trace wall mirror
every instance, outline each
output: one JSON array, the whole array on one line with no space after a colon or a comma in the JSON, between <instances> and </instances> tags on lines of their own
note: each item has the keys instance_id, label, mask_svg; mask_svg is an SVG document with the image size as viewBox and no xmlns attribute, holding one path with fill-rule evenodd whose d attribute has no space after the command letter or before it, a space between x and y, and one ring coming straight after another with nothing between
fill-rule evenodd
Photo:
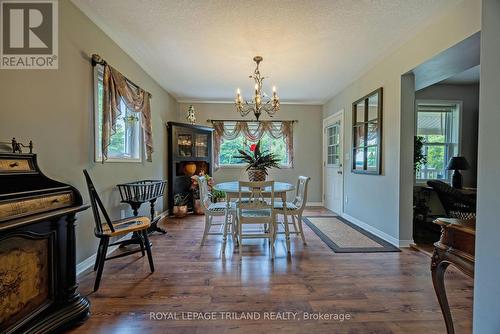
<instances>
[{"instance_id":1,"label":"wall mirror","mask_svg":"<svg viewBox=\"0 0 500 334\"><path fill-rule=\"evenodd\" d=\"M382 151L382 129L383 89L382 87L352 103L352 132L353 136L352 153L352 162L351 169L353 173L381 175Z\"/></svg>"}]
</instances>

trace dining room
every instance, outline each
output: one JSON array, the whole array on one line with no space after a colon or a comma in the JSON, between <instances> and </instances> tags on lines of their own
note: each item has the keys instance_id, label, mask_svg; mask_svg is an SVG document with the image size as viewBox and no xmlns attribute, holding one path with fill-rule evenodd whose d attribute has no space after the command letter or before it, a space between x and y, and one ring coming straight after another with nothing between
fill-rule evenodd
<instances>
[{"instance_id":1,"label":"dining room","mask_svg":"<svg viewBox=\"0 0 500 334\"><path fill-rule=\"evenodd\" d=\"M9 333L417 333L498 333L498 256L494 249L497 224L498 155L492 154L497 148L497 115L499 5L496 0L270 1L0 0L0 135L0 333Z\"/></svg>"}]
</instances>

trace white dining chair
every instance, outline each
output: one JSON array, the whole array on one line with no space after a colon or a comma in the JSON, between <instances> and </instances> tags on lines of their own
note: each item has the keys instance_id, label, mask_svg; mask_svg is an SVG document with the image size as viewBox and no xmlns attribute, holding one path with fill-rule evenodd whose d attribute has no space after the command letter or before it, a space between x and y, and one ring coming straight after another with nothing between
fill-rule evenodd
<instances>
[{"instance_id":1,"label":"white dining chair","mask_svg":"<svg viewBox=\"0 0 500 334\"><path fill-rule=\"evenodd\" d=\"M224 201L222 202L212 203L206 178L197 176L196 177L199 186L201 207L205 215L205 224L204 233L201 241L201 245L205 245L204 244L208 235L220 235L225 236L224 231L230 230L234 240L236 231L233 227L234 222L233 221L236 216L236 203L229 203L229 207L227 206L228 202ZM224 217L224 222L214 222L213 217ZM222 229L218 232L211 232L212 227L219 227L220 230L222 225Z\"/></svg>"},{"instance_id":2,"label":"white dining chair","mask_svg":"<svg viewBox=\"0 0 500 334\"><path fill-rule=\"evenodd\" d=\"M274 206L275 213L283 215L283 221L282 225L285 231L276 233L285 234L286 239L287 251L290 252L290 234L300 234L301 237L304 244L306 244L302 223L302 216L307 200L307 194L308 184L311 178L304 176L299 176L297 182L296 195L292 202L276 202ZM290 231L289 224L293 225L294 231ZM288 216L290 216L292 221L290 224L288 221ZM286 212L284 210L286 204Z\"/></svg>"},{"instance_id":3,"label":"white dining chair","mask_svg":"<svg viewBox=\"0 0 500 334\"><path fill-rule=\"evenodd\" d=\"M274 206L274 181L254 182L239 181L238 186L239 190L237 206L237 217L239 250L240 258L242 255L242 249L243 239L266 238L270 240L270 248L271 258L274 258L275 215ZM260 233L256 232L248 233L244 230L243 225L261 225L262 229Z\"/></svg>"}]
</instances>

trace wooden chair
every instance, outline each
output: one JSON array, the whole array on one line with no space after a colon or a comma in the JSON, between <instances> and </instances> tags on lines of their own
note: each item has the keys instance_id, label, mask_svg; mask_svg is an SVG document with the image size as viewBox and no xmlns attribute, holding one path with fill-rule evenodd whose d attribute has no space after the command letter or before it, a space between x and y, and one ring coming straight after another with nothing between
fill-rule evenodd
<instances>
[{"instance_id":1,"label":"wooden chair","mask_svg":"<svg viewBox=\"0 0 500 334\"><path fill-rule=\"evenodd\" d=\"M146 249L151 272L154 272L154 267L150 244L148 237L147 230L151 224L149 217L139 216L111 221L100 199L87 171L83 170L86 179L95 223L94 235L101 240L100 241L97 253L96 260L93 271L97 270L96 280L94 286L94 291L98 291L105 261L141 252L144 257ZM109 246L119 245L126 242L130 244L130 239L110 244L110 238L115 237L123 236L131 232L135 232L134 240L139 241L140 249L138 250L121 253L114 256L106 257ZM101 220L101 212L105 220L103 224Z\"/></svg>"},{"instance_id":2,"label":"wooden chair","mask_svg":"<svg viewBox=\"0 0 500 334\"><path fill-rule=\"evenodd\" d=\"M274 206L274 181L254 182L239 181L239 192L237 206L237 215L239 251L240 257L242 254L242 245L243 239L258 238L267 238L270 242L271 258L274 258L275 215ZM245 233L243 226L247 224L255 224L262 225L263 229L263 233ZM247 187L250 191L250 195L245 194L241 191ZM268 188L265 194L268 200L265 199L264 193L266 188Z\"/></svg>"},{"instance_id":3,"label":"wooden chair","mask_svg":"<svg viewBox=\"0 0 500 334\"><path fill-rule=\"evenodd\" d=\"M284 232L276 232L279 233L284 233L286 237L286 243L288 252L290 252L290 234L300 234L301 237L304 244L306 244L304 233L303 234L302 217L303 211L306 205L308 184L311 178L304 176L298 176L295 199L291 202L276 202L274 206L276 214L281 214L284 216L283 222ZM291 216L292 220L291 224L293 225L294 231L290 231L289 227L288 216ZM286 215L284 209L284 205L286 205Z\"/></svg>"},{"instance_id":4,"label":"wooden chair","mask_svg":"<svg viewBox=\"0 0 500 334\"><path fill-rule=\"evenodd\" d=\"M234 240L235 238L235 233L234 222L226 216L227 212L233 219L236 215L236 203L229 203L229 213L227 207L228 201L213 203L212 204L206 178L197 176L196 179L198 183L200 195L200 200L203 211L205 215L205 227L203 236L201 241L201 245L205 245L204 244L208 235L224 235L223 231L217 232L210 232L211 227L223 227L224 230L230 229ZM213 217L225 217L224 222L217 223L213 222Z\"/></svg>"}]
</instances>

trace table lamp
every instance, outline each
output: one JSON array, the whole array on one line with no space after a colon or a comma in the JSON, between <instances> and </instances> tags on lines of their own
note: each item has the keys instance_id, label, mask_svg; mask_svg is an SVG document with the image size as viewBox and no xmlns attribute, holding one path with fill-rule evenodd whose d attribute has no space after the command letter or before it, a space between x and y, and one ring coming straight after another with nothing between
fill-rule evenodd
<instances>
[{"instance_id":1,"label":"table lamp","mask_svg":"<svg viewBox=\"0 0 500 334\"><path fill-rule=\"evenodd\" d=\"M468 170L470 167L465 157L452 157L449 161L446 167L447 170L454 170L452 177L452 187L459 189L462 189L462 175L459 170Z\"/></svg>"}]
</instances>

